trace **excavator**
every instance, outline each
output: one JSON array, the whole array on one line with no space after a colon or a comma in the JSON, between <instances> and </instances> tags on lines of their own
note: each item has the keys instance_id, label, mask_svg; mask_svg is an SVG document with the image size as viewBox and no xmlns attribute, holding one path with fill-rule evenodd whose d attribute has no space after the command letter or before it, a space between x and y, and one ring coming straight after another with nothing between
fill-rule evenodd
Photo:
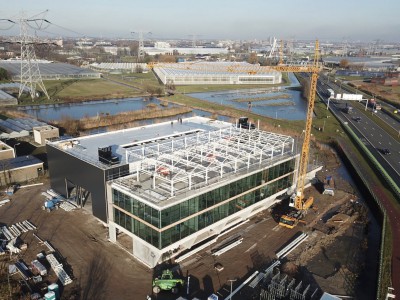
<instances>
[{"instance_id":1,"label":"excavator","mask_svg":"<svg viewBox=\"0 0 400 300\"><path fill-rule=\"evenodd\" d=\"M289 204L292 209L289 213L280 217L279 225L292 229L292 228L296 227L299 222L302 222L302 219L314 202L314 198L312 197L305 198L304 193L308 162L310 143L312 124L313 111L315 99L319 68L319 44L317 40L315 47L315 52L313 64L310 68L311 74L311 79L306 120L305 134L300 157L299 169L297 175L297 180L295 193L291 196Z\"/></svg>"}]
</instances>

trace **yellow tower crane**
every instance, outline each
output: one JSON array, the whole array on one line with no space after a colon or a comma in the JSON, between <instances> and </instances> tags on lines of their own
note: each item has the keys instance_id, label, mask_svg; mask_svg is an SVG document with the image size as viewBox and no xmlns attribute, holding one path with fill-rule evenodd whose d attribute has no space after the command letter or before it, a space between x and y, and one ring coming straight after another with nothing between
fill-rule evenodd
<instances>
[{"instance_id":1,"label":"yellow tower crane","mask_svg":"<svg viewBox=\"0 0 400 300\"><path fill-rule=\"evenodd\" d=\"M215 67L213 71L227 72L246 73L250 75L261 74L273 70L281 72L287 72L300 73L304 72L311 73L310 91L309 93L306 120L306 124L304 134L304 140L300 156L299 168L297 173L296 190L292 197L289 205L295 209L290 214L282 216L279 223L281 225L290 228L294 228L306 212L312 205L314 199L311 197L305 200L304 193L305 182L307 171L312 123L313 111L316 94L318 75L321 69L319 63L319 43L317 39L315 46L313 65L294 65L290 66L281 64L283 61L283 41L281 41L280 57L281 59L280 64L276 66L247 66ZM200 64L192 64L192 68L198 70L210 68L210 65L204 65ZM169 64L163 63L159 64L153 63L148 66L152 69L157 66L164 67L168 67ZM171 64L173 68L177 68L175 64ZM186 68L184 67L179 67L179 69Z\"/></svg>"},{"instance_id":2,"label":"yellow tower crane","mask_svg":"<svg viewBox=\"0 0 400 300\"><path fill-rule=\"evenodd\" d=\"M279 57L279 65L283 65L283 53L284 43L282 39L280 42Z\"/></svg>"},{"instance_id":3,"label":"yellow tower crane","mask_svg":"<svg viewBox=\"0 0 400 300\"><path fill-rule=\"evenodd\" d=\"M293 228L297 225L301 218L313 204L314 199L310 196L306 201L304 195L305 180L306 178L309 154L313 112L317 86L318 74L320 70L319 61L319 43L317 39L315 46L315 52L313 64L312 66L306 67L311 74L311 78L309 96L307 109L305 134L300 159L295 192L291 198L290 206L295 208L296 210L289 214L281 217L279 224L289 228ZM297 67L288 67L292 72L301 72L303 71L291 69ZM287 68L287 67L277 67L273 69L282 70Z\"/></svg>"}]
</instances>

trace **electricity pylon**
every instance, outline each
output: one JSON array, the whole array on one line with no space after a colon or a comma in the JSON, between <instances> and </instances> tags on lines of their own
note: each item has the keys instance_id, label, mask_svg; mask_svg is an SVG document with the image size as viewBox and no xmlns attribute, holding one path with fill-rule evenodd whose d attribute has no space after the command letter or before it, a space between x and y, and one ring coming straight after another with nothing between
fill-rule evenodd
<instances>
[{"instance_id":1,"label":"electricity pylon","mask_svg":"<svg viewBox=\"0 0 400 300\"><path fill-rule=\"evenodd\" d=\"M144 46L144 42L143 31L141 30L134 32L130 32L133 34L137 33L138 35L139 40L138 51L138 62L143 62L144 60L145 55ZM147 34L151 34L151 32L147 32Z\"/></svg>"},{"instance_id":2,"label":"electricity pylon","mask_svg":"<svg viewBox=\"0 0 400 300\"><path fill-rule=\"evenodd\" d=\"M21 62L20 83L19 94L18 98L20 98L26 87L29 89L29 93L33 101L38 96L37 89L38 85L42 91L47 98L50 99L46 89L43 83L40 71L36 57L34 46L38 41L34 36L29 35L28 30L28 22L34 20L25 19L21 18L19 21L20 29L20 34L21 54Z\"/></svg>"},{"instance_id":3,"label":"electricity pylon","mask_svg":"<svg viewBox=\"0 0 400 300\"><path fill-rule=\"evenodd\" d=\"M22 12L18 20L4 19L0 19L2 21L8 22L12 24L8 29L9 29L15 25L19 25L20 29L20 34L19 38L13 39L8 43L19 43L21 46L21 60L20 85L18 98L20 98L23 92L27 89L33 101L38 96L37 89L38 85L45 96L50 99L42 80L34 48L35 44L42 44L47 42L40 42L38 38L29 34L28 27L29 27L35 30L41 30L48 27L51 23L45 19L37 17L47 13L47 10L39 14L28 18L26 18Z\"/></svg>"}]
</instances>

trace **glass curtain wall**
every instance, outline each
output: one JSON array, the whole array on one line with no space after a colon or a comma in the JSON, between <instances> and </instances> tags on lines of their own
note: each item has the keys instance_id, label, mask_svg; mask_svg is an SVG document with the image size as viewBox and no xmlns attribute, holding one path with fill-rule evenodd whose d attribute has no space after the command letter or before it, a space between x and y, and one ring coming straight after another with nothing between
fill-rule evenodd
<instances>
[{"instance_id":1,"label":"glass curtain wall","mask_svg":"<svg viewBox=\"0 0 400 300\"><path fill-rule=\"evenodd\" d=\"M294 170L295 163L293 159L223 186L203 194L199 195L161 211L151 207L117 190L113 189L113 202L115 205L157 228L161 229L161 233L160 232L133 218L122 211L114 208L114 222L156 247L160 249L178 241L183 238L237 212L254 204L292 185L293 174L288 174ZM249 190L280 177L280 179L252 191ZM219 203L236 196L237 197L226 203L218 205ZM169 228L162 231L162 229L172 224L176 224ZM188 219L187 218L197 213L198 214ZM198 213L204 210L207 210L202 213Z\"/></svg>"}]
</instances>

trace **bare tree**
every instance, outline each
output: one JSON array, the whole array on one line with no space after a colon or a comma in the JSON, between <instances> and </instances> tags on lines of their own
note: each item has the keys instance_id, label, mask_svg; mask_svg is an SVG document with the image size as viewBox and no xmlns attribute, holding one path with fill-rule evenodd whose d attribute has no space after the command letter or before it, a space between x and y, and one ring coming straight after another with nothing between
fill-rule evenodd
<instances>
[{"instance_id":1,"label":"bare tree","mask_svg":"<svg viewBox=\"0 0 400 300\"><path fill-rule=\"evenodd\" d=\"M349 66L349 61L346 59L342 59L341 61L340 59L339 66L341 68L348 68Z\"/></svg>"},{"instance_id":2,"label":"bare tree","mask_svg":"<svg viewBox=\"0 0 400 300\"><path fill-rule=\"evenodd\" d=\"M252 52L249 57L248 60L248 61L250 64L254 64L258 63L258 61L257 54L254 52Z\"/></svg>"}]
</instances>

